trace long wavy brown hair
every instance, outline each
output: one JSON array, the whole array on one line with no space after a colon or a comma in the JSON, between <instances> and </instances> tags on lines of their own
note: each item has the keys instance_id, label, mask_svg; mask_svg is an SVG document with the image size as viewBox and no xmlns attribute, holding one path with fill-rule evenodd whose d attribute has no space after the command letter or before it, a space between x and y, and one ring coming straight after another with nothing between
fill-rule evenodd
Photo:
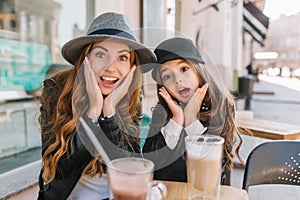
<instances>
[{"instance_id":1,"label":"long wavy brown hair","mask_svg":"<svg viewBox=\"0 0 300 200\"><path fill-rule=\"evenodd\" d=\"M234 98L227 89L220 87L212 76L207 69L205 65L198 63L193 61L187 60L194 68L197 72L198 80L200 80L199 88L201 87L206 83L208 83L208 90L203 100L202 105L205 109L199 111L198 117L203 126L208 128L206 134L218 135L224 138L224 146L223 167L223 171L226 168L232 170L234 157L236 155L241 162L244 163L243 159L240 156L239 151L241 147L242 143L242 139L236 124L235 115L235 103ZM163 82L159 72L161 70L156 70L157 90L158 99L160 104L166 109L168 114L167 118L169 121L172 117L172 114L166 103L162 97L158 94L159 90L163 85L162 84ZM238 143L235 148L235 150L233 146Z\"/></svg>"},{"instance_id":2,"label":"long wavy brown hair","mask_svg":"<svg viewBox=\"0 0 300 200\"><path fill-rule=\"evenodd\" d=\"M42 176L45 182L50 182L54 180L59 160L66 154L72 139L76 134L76 125L79 117L86 113L89 107L89 102L87 93L85 87L85 83L83 69L82 65L84 58L88 55L92 48L93 44L89 44L82 52L74 66L71 70L60 72L53 77L53 80L61 80L57 83L61 88L61 92L59 93L57 103L49 110L53 110L53 117L49 119L42 119L42 115L39 116L39 120L42 130L44 130L42 134L46 134L49 139L48 143L49 145L43 154L43 172ZM134 73L134 77L127 93L120 102L116 105L116 115L117 123L123 127L120 131L121 138L119 142L121 147L126 144L139 143L139 130L137 125L139 125L142 112L141 109L141 96L142 74L140 67L137 67ZM84 173L93 176L97 174L101 176L104 171L104 165L98 160L95 158L84 168ZM141 66L140 65L138 57L135 51L131 51L130 61L131 65ZM43 92L39 101L43 104L49 97Z\"/></svg>"}]
</instances>

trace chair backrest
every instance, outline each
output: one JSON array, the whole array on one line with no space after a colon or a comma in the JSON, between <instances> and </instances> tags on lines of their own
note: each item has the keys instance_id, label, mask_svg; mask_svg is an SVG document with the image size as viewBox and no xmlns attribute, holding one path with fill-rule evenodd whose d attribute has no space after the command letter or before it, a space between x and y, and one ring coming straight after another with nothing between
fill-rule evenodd
<instances>
[{"instance_id":1,"label":"chair backrest","mask_svg":"<svg viewBox=\"0 0 300 200\"><path fill-rule=\"evenodd\" d=\"M300 185L300 141L280 140L273 140L275 141L266 142L259 145L252 150L247 159L244 175L243 182L243 189L248 190L248 187L253 185L268 184L279 184Z\"/></svg>"}]
</instances>

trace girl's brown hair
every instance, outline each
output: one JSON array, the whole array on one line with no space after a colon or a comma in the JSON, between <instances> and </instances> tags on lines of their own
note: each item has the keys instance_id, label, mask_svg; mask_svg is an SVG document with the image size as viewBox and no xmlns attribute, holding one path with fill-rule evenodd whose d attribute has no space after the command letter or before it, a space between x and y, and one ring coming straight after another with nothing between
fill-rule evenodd
<instances>
[{"instance_id":1,"label":"girl's brown hair","mask_svg":"<svg viewBox=\"0 0 300 200\"><path fill-rule=\"evenodd\" d=\"M228 90L220 87L204 65L193 61L187 60L193 66L197 73L198 78L200 81L199 87L201 87L206 83L208 83L208 90L201 105L207 109L200 110L198 117L203 126L208 128L206 134L218 135L224 138L224 151L223 170L227 169L231 170L233 166L234 153L242 163L244 163L243 159L239 156L239 151L242 144L242 139L239 132L236 124L235 115L235 104L234 97L230 94ZM172 114L163 98L158 94L160 86L162 88L162 79L159 72L161 70L157 70L155 75L157 82L157 94L159 99L159 103L168 111L168 120L172 119ZM235 148L234 147L235 143L238 143Z\"/></svg>"},{"instance_id":2,"label":"girl's brown hair","mask_svg":"<svg viewBox=\"0 0 300 200\"><path fill-rule=\"evenodd\" d=\"M84 59L90 52L93 44L89 44L82 52L73 68L67 71L59 72L52 78L57 83L58 87L61 87L57 103L49 106L48 111L53 111L52 117L48 119L43 119L42 115L39 116L39 121L41 125L42 131L47 137L49 146L43 153L43 173L42 175L45 182L50 182L54 180L56 173L58 162L65 154L70 153L66 150L71 147L71 140L76 136L76 125L79 117L86 113L89 107L89 102L87 93L85 89L85 83L82 64ZM137 67L134 73L134 77L127 93L120 102L116 105L116 114L115 118L118 124L123 127L120 131L121 138L119 142L120 148L126 144L139 143L139 131L138 126L140 122L140 117L142 113L141 108L141 95L142 75L140 67ZM93 176L97 174L101 176L104 171L104 167L100 161L95 158L84 168L84 173ZM130 61L131 65L139 66L139 61L135 51L131 51ZM47 102L50 97L43 92L40 99L41 103Z\"/></svg>"}]
</instances>

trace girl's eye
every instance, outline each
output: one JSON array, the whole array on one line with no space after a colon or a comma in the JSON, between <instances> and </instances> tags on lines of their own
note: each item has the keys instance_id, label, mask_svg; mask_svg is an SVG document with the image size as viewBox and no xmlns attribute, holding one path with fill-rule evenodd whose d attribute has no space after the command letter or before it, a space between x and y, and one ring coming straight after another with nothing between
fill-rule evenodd
<instances>
[{"instance_id":1,"label":"girl's eye","mask_svg":"<svg viewBox=\"0 0 300 200\"><path fill-rule=\"evenodd\" d=\"M182 72L188 71L189 69L190 68L186 66L182 66L181 69Z\"/></svg>"},{"instance_id":2,"label":"girl's eye","mask_svg":"<svg viewBox=\"0 0 300 200\"><path fill-rule=\"evenodd\" d=\"M104 53L102 52L97 52L96 55L96 57L101 58L105 58L106 57Z\"/></svg>"},{"instance_id":3,"label":"girl's eye","mask_svg":"<svg viewBox=\"0 0 300 200\"><path fill-rule=\"evenodd\" d=\"M163 81L165 81L171 78L171 76L167 74L168 75L163 75L162 77Z\"/></svg>"},{"instance_id":4,"label":"girl's eye","mask_svg":"<svg viewBox=\"0 0 300 200\"><path fill-rule=\"evenodd\" d=\"M119 60L122 61L127 61L128 59L129 58L125 55L121 55L120 57L119 55Z\"/></svg>"}]
</instances>

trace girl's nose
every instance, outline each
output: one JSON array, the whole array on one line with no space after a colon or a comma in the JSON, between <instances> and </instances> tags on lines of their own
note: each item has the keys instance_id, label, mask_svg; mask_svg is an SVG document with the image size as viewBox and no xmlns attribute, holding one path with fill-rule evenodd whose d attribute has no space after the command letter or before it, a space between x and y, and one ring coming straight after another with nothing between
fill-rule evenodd
<instances>
[{"instance_id":1,"label":"girl's nose","mask_svg":"<svg viewBox=\"0 0 300 200\"><path fill-rule=\"evenodd\" d=\"M180 76L176 76L175 82L178 84L182 82L182 77Z\"/></svg>"}]
</instances>

